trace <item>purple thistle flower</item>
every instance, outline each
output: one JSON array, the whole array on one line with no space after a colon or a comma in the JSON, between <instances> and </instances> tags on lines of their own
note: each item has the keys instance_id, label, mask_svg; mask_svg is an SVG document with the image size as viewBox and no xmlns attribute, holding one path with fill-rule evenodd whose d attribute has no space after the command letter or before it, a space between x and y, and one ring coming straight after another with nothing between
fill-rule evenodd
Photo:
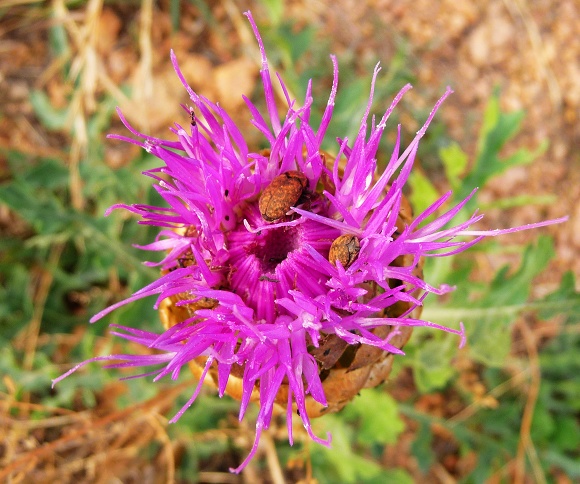
<instances>
[{"instance_id":1,"label":"purple thistle flower","mask_svg":"<svg viewBox=\"0 0 580 484\"><path fill-rule=\"evenodd\" d=\"M241 420L251 399L260 398L255 441L247 459L233 472L240 472L256 452L262 430L269 427L275 402L286 401L289 438L292 444L292 414L295 407L311 439L326 445L331 443L312 434L306 399L328 405L318 362L308 349L319 348L326 335L334 335L349 345L370 345L389 353L404 354L394 340L400 327L427 326L457 334L464 345L464 329L452 329L412 317L428 293L443 294L453 289L449 286L433 287L416 275L422 258L451 255L465 250L483 238L563 222L564 218L504 230L474 231L469 228L483 217L475 213L467 220L450 227L452 220L474 194L428 223L420 225L450 199L450 191L403 228L397 222L403 201L402 190L411 171L419 143L440 105L453 92L448 88L408 147L401 153L399 128L391 159L382 174L377 171L377 150L389 116L410 85L402 88L377 124L367 125L378 67L374 71L367 108L355 140L338 139L337 156L328 168L321 147L332 116L338 81L337 59L331 55L334 71L333 87L319 127L309 125L312 102L310 82L301 108L290 96L279 78L288 105L284 119L280 121L264 47L251 13L247 15L259 45L262 61L261 75L267 110L266 119L246 97L253 124L269 143L269 151L251 152L240 130L220 106L195 93L187 84L172 52L171 61L192 102L190 127L173 127L177 142L153 138L134 130L119 111L121 120L136 139L115 135L109 137L137 144L164 162L162 167L145 172L167 205L163 207L118 204L108 209L123 208L140 215L141 223L162 227L155 242L140 248L166 253L159 265L163 275L151 284L91 318L92 323L123 304L151 295L157 295L156 308L167 298L177 298L187 317L158 334L113 324L116 335L160 352L155 355L113 355L84 361L54 381L59 381L90 361L116 361L105 368L159 366L156 370L136 376L154 375L154 382L168 375L173 379L194 360L202 366L200 382L187 404L170 420L175 423L196 398L210 369L215 372L219 396L223 396L232 377L241 380L240 415ZM268 222L260 208L259 197L269 189L284 214ZM354 245L339 247L349 260L328 261L332 242L345 234ZM408 309L395 317L388 317L388 308L403 302ZM376 335L375 328L395 328L385 338ZM389 286L389 280L402 281L395 288ZM280 182L280 191L267 188ZM403 257L407 262L404 266L394 262Z\"/></svg>"}]
</instances>

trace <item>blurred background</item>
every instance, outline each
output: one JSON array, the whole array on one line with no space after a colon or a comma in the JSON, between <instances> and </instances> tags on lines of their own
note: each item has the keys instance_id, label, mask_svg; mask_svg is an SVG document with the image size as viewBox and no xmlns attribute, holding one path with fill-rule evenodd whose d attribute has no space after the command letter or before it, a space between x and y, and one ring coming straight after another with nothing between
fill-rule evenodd
<instances>
[{"instance_id":1,"label":"blurred background","mask_svg":"<svg viewBox=\"0 0 580 484\"><path fill-rule=\"evenodd\" d=\"M439 0L297 1L118 0L52 1L0 0L0 429L0 482L274 482L441 482L578 482L580 478L580 297L578 291L580 232L580 4L575 0L491 0L487 2ZM97 355L133 351L132 345L109 336L106 324L117 322L157 331L160 323L150 300L133 303L92 326L87 320L102 308L124 298L157 276L141 263L145 256L131 246L150 242L156 233L121 211L104 218L104 210L114 203L157 203L156 195L140 172L160 163L134 145L104 138L109 133L128 134L115 113L117 105L137 130L168 139L171 124L190 122L180 105L188 99L168 59L172 48L189 83L197 91L225 107L243 130L250 146L263 147L240 95L245 94L260 105L259 52L243 12L252 9L274 70L280 72L293 95L302 100L310 77L319 114L325 107L332 80L331 52L338 57L341 78L330 139L355 134L367 101L373 66L381 62L373 112L380 115L406 81L415 86L399 106L390 131L400 122L408 143L448 84L456 91L440 110L420 150L409 194L417 210L451 188L458 199L479 185L476 207L486 214L481 228L503 228L569 215L568 223L488 241L459 257L426 265L427 282L458 284L458 290L445 300L427 299L424 318L451 326L465 322L469 344L460 351L453 336L416 331L385 386L363 392L342 412L315 421L317 434L334 433L332 450L311 443L298 428L294 448L288 445L284 421L274 422L255 459L240 476L227 473L244 458L254 437L252 418L237 422L237 402L217 398L209 388L176 425L166 423L188 398L196 382L186 374L178 382L118 381L127 374L90 365L51 389L51 381L74 364ZM385 162L391 154L393 136L384 139Z\"/></svg>"}]
</instances>

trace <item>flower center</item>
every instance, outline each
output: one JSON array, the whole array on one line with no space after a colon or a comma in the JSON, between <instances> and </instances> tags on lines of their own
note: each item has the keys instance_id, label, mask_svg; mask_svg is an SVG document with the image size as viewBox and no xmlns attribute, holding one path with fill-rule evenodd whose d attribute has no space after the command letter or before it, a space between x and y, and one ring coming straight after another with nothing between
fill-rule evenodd
<instances>
[{"instance_id":1,"label":"flower center","mask_svg":"<svg viewBox=\"0 0 580 484\"><path fill-rule=\"evenodd\" d=\"M298 230L294 227L282 227L268 231L257 238L255 247L249 250L249 254L256 257L260 263L262 273L267 274L274 273L279 264L286 260L289 254L300 247Z\"/></svg>"},{"instance_id":2,"label":"flower center","mask_svg":"<svg viewBox=\"0 0 580 484\"><path fill-rule=\"evenodd\" d=\"M272 322L285 310L276 303L277 299L287 297L289 291L297 290L311 297L323 293L329 275L317 270L308 251L308 246L318 251L323 257L327 257L332 241L339 235L336 229L308 220L297 225L267 229L257 232L249 231L241 221L246 220L252 228L264 226L264 221L257 204L247 204L236 226L227 236L227 244L229 255L227 281L231 290L243 299L246 304L256 312L256 319Z\"/></svg>"}]
</instances>

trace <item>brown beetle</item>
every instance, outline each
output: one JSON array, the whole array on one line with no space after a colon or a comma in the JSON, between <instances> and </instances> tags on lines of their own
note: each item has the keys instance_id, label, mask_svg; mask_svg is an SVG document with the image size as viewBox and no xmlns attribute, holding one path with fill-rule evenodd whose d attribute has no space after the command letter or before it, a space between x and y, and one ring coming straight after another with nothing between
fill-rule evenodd
<instances>
[{"instance_id":1,"label":"brown beetle","mask_svg":"<svg viewBox=\"0 0 580 484\"><path fill-rule=\"evenodd\" d=\"M355 236L350 234L346 234L335 239L331 245L328 260L335 266L337 259L345 269L352 265L358 257L360 250L360 244L359 239Z\"/></svg>"},{"instance_id":2,"label":"brown beetle","mask_svg":"<svg viewBox=\"0 0 580 484\"><path fill-rule=\"evenodd\" d=\"M289 211L291 207L296 205L303 193L308 187L309 182L305 175L297 171L288 171L272 179L274 180L265 188L260 197L259 202L259 207L262 217L267 221L271 222L280 219Z\"/></svg>"}]
</instances>

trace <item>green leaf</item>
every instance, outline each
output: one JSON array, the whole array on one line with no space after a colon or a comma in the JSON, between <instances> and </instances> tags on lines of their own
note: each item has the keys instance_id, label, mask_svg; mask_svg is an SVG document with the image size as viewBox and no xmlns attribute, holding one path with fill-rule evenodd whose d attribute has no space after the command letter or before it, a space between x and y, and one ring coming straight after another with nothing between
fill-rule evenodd
<instances>
[{"instance_id":1,"label":"green leaf","mask_svg":"<svg viewBox=\"0 0 580 484\"><path fill-rule=\"evenodd\" d=\"M531 152L525 149L520 149L514 154L506 158L500 158L499 154L504 145L519 132L524 115L523 111L512 113L502 113L499 108L499 96L497 92L490 100L486 109L482 128L480 132L478 155L473 166L463 181L460 187L455 193L455 200L461 200L468 196L474 187L482 187L493 177L503 172L511 167L530 163L547 149L547 142L542 143L535 151ZM472 211L478 206L474 197L466 206L467 211Z\"/></svg>"},{"instance_id":2,"label":"green leaf","mask_svg":"<svg viewBox=\"0 0 580 484\"><path fill-rule=\"evenodd\" d=\"M535 245L530 245L526 248L520 267L512 276L508 275L509 267L503 267L496 275L493 281L476 297L459 293L459 296L454 293L444 307L438 307L434 304L425 305L423 316L426 320L443 321L450 327L458 327L459 322L463 322L465 325L471 357L487 365L500 366L504 363L510 349L509 327L521 311L534 309L528 301L531 289L530 281L542 272L554 254L552 240L548 237L540 237Z\"/></svg>"},{"instance_id":3,"label":"green leaf","mask_svg":"<svg viewBox=\"0 0 580 484\"><path fill-rule=\"evenodd\" d=\"M49 36L50 46L52 50L56 56L63 57L70 56L70 49L67 32L63 21L56 21L52 22L49 30Z\"/></svg>"},{"instance_id":4,"label":"green leaf","mask_svg":"<svg viewBox=\"0 0 580 484\"><path fill-rule=\"evenodd\" d=\"M169 5L170 18L171 20L172 33L178 32L179 30L181 16L180 13L180 0L170 0Z\"/></svg>"},{"instance_id":5,"label":"green leaf","mask_svg":"<svg viewBox=\"0 0 580 484\"><path fill-rule=\"evenodd\" d=\"M457 351L457 342L450 338L436 338L421 342L417 346L410 362L414 371L414 375L418 390L422 393L427 393L431 391L445 387L455 374L455 370L450 362Z\"/></svg>"},{"instance_id":6,"label":"green leaf","mask_svg":"<svg viewBox=\"0 0 580 484\"><path fill-rule=\"evenodd\" d=\"M465 172L468 162L468 158L466 154L457 143L451 143L451 144L439 150L439 155L444 166L445 170L446 176L453 190L457 190L461 184L460 176Z\"/></svg>"},{"instance_id":7,"label":"green leaf","mask_svg":"<svg viewBox=\"0 0 580 484\"><path fill-rule=\"evenodd\" d=\"M404 423L399 416L396 401L388 394L375 389L370 389L362 391L343 411L342 415L346 421L358 423L357 441L362 444L369 445L372 443L387 444L396 442L397 437L404 429Z\"/></svg>"},{"instance_id":8,"label":"green leaf","mask_svg":"<svg viewBox=\"0 0 580 484\"><path fill-rule=\"evenodd\" d=\"M283 65L289 67L290 72L296 81L296 73L293 67L299 60L303 56L311 49L315 32L313 26L308 26L298 29L295 26L291 21L286 21L272 27L262 29L265 40L269 43L273 44L277 47L268 51L272 53L269 57L270 62L276 62L277 58L281 60ZM276 15L276 11L269 12ZM292 87L295 89L299 87L297 85ZM272 4L277 3L272 0Z\"/></svg>"},{"instance_id":9,"label":"green leaf","mask_svg":"<svg viewBox=\"0 0 580 484\"><path fill-rule=\"evenodd\" d=\"M580 449L580 424L577 418L570 416L561 416L554 419L555 430L553 435L551 437L552 448L578 453L578 449Z\"/></svg>"},{"instance_id":10,"label":"green leaf","mask_svg":"<svg viewBox=\"0 0 580 484\"><path fill-rule=\"evenodd\" d=\"M36 232L40 234L52 234L65 232L70 223L70 215L64 207L61 201L53 194L49 192L37 190L31 185L19 180L0 186L0 201L7 205L33 226Z\"/></svg>"},{"instance_id":11,"label":"green leaf","mask_svg":"<svg viewBox=\"0 0 580 484\"><path fill-rule=\"evenodd\" d=\"M520 267L512 277L508 276L509 267L505 266L498 273L491 284L488 293L476 303L476 306L486 308L494 305L497 306L518 304L522 304L528 301L531 289L530 281L544 270L554 255L553 243L550 237L544 236L540 236L535 244L527 246L524 253Z\"/></svg>"},{"instance_id":12,"label":"green leaf","mask_svg":"<svg viewBox=\"0 0 580 484\"><path fill-rule=\"evenodd\" d=\"M21 261L16 262L14 258L23 251L18 251L18 247L13 250L8 251L4 250L5 246L3 243L0 248L3 253L3 259L0 263L0 273L2 276L2 284L0 284L0 347L10 347L9 342L32 318L34 306L30 289L33 283L30 271Z\"/></svg>"},{"instance_id":13,"label":"green leaf","mask_svg":"<svg viewBox=\"0 0 580 484\"><path fill-rule=\"evenodd\" d=\"M555 451L549 450L541 455L544 459L546 464L549 465L560 468L564 473L564 475L571 479L576 479L580 478L580 460L578 457L572 458L563 455Z\"/></svg>"},{"instance_id":14,"label":"green leaf","mask_svg":"<svg viewBox=\"0 0 580 484\"><path fill-rule=\"evenodd\" d=\"M268 13L268 16L273 25L279 25L283 17L284 11L284 2L281 0L262 0L262 4L266 9Z\"/></svg>"},{"instance_id":15,"label":"green leaf","mask_svg":"<svg viewBox=\"0 0 580 484\"><path fill-rule=\"evenodd\" d=\"M341 482L346 484L363 482L368 483L380 483L391 482L405 484L413 482L408 474L400 469L394 470L386 470L374 461L363 457L354 451L352 443L354 439L353 432L338 415L328 415L323 419L324 426L332 430L332 444L331 449L318 444L313 446L311 455L314 475L321 484ZM316 422L316 427L320 426L321 422Z\"/></svg>"},{"instance_id":16,"label":"green leaf","mask_svg":"<svg viewBox=\"0 0 580 484\"><path fill-rule=\"evenodd\" d=\"M434 185L430 181L422 172L416 170L411 172L409 179L409 183L412 189L409 199L413 208L415 214L419 214L425 211L433 202L439 198L438 192Z\"/></svg>"},{"instance_id":17,"label":"green leaf","mask_svg":"<svg viewBox=\"0 0 580 484\"><path fill-rule=\"evenodd\" d=\"M60 160L48 158L41 158L37 163L33 164L27 163L20 174L22 181L34 188L45 190L53 190L67 188L69 181L69 170L64 166Z\"/></svg>"},{"instance_id":18,"label":"green leaf","mask_svg":"<svg viewBox=\"0 0 580 484\"><path fill-rule=\"evenodd\" d=\"M538 401L535 407L532 420L531 435L532 441L538 443L547 440L551 441L556 429L556 422L548 409L542 401Z\"/></svg>"},{"instance_id":19,"label":"green leaf","mask_svg":"<svg viewBox=\"0 0 580 484\"><path fill-rule=\"evenodd\" d=\"M53 107L47 95L44 91L34 90L30 93L30 101L36 115L42 124L47 128L51 130L59 130L64 128L66 124L68 116L68 107L66 108L58 109Z\"/></svg>"},{"instance_id":20,"label":"green leaf","mask_svg":"<svg viewBox=\"0 0 580 484\"><path fill-rule=\"evenodd\" d=\"M557 200L557 196L553 195L519 195L517 196L504 198L495 200L488 204L480 204L481 211L484 212L490 209L499 209L504 210L516 207L539 205L544 206L552 204Z\"/></svg>"},{"instance_id":21,"label":"green leaf","mask_svg":"<svg viewBox=\"0 0 580 484\"><path fill-rule=\"evenodd\" d=\"M415 438L411 444L411 449L412 453L416 458L420 469L423 473L427 472L435 460L435 455L432 448L433 436L430 425L424 422L419 422L419 431L418 431Z\"/></svg>"},{"instance_id":22,"label":"green leaf","mask_svg":"<svg viewBox=\"0 0 580 484\"><path fill-rule=\"evenodd\" d=\"M569 271L562 277L560 286L555 292L545 297L539 305L539 317L543 319L548 319L552 317L556 314L563 313L566 315L568 324L580 321L580 292L576 292L576 285L574 273Z\"/></svg>"}]
</instances>

